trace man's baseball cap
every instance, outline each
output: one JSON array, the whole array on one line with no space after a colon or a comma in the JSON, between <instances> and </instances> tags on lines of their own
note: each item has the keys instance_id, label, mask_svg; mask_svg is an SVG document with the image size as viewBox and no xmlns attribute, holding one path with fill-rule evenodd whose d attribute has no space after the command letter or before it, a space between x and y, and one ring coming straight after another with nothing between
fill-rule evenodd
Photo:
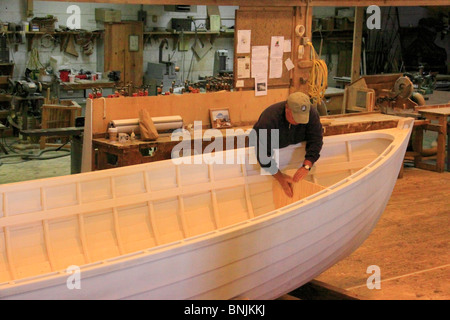
<instances>
[{"instance_id":1,"label":"man's baseball cap","mask_svg":"<svg viewBox=\"0 0 450 320\"><path fill-rule=\"evenodd\" d=\"M296 92L291 94L290 94L287 100L287 106L292 112L293 117L295 121L300 124L307 124L309 121L309 117L311 105L310 99L308 95L302 92Z\"/></svg>"}]
</instances>

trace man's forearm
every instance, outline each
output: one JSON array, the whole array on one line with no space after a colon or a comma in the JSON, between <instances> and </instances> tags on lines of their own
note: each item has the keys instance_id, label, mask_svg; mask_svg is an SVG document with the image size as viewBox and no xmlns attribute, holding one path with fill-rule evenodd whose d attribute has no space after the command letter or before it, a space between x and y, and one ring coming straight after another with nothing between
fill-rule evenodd
<instances>
[{"instance_id":1,"label":"man's forearm","mask_svg":"<svg viewBox=\"0 0 450 320\"><path fill-rule=\"evenodd\" d=\"M279 169L274 175L273 173L273 177L278 181L281 181L279 180L283 179L283 175L281 171Z\"/></svg>"}]
</instances>

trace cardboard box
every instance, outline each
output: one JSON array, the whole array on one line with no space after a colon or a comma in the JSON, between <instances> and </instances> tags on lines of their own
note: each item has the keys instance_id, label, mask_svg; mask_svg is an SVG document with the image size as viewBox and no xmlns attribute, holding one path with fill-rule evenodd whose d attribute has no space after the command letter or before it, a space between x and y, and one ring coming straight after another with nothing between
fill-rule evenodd
<instances>
[{"instance_id":1,"label":"cardboard box","mask_svg":"<svg viewBox=\"0 0 450 320\"><path fill-rule=\"evenodd\" d=\"M220 31L221 25L221 17L218 15L210 15L209 18L209 30L212 31Z\"/></svg>"},{"instance_id":2,"label":"cardboard box","mask_svg":"<svg viewBox=\"0 0 450 320\"><path fill-rule=\"evenodd\" d=\"M335 28L339 30L353 30L354 26L354 18L338 17L336 17L335 20Z\"/></svg>"},{"instance_id":3,"label":"cardboard box","mask_svg":"<svg viewBox=\"0 0 450 320\"><path fill-rule=\"evenodd\" d=\"M95 17L96 21L103 22L120 22L121 20L121 11L119 10L110 9L102 8L96 8L95 11Z\"/></svg>"},{"instance_id":4,"label":"cardboard box","mask_svg":"<svg viewBox=\"0 0 450 320\"><path fill-rule=\"evenodd\" d=\"M322 30L330 31L334 30L335 26L335 22L334 17L328 17L326 18L322 18L320 21L320 22L322 26Z\"/></svg>"}]
</instances>

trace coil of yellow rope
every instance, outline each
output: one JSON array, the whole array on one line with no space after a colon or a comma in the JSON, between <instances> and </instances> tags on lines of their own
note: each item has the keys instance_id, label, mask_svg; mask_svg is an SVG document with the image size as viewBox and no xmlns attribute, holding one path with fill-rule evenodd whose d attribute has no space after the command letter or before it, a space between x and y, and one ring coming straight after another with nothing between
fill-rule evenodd
<instances>
[{"instance_id":1,"label":"coil of yellow rope","mask_svg":"<svg viewBox=\"0 0 450 320\"><path fill-rule=\"evenodd\" d=\"M312 70L311 71L311 75L308 82L309 86L309 94L314 103L320 103L324 97L325 93L328 83L328 70L325 61L320 59L317 54L311 42L306 43L311 49L311 58L313 62Z\"/></svg>"}]
</instances>

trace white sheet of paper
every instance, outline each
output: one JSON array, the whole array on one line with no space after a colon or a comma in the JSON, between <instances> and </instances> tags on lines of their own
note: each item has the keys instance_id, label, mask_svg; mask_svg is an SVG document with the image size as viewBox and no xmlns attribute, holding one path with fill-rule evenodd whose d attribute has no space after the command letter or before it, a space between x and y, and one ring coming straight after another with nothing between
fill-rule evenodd
<instances>
[{"instance_id":1,"label":"white sheet of paper","mask_svg":"<svg viewBox=\"0 0 450 320\"><path fill-rule=\"evenodd\" d=\"M287 52L291 52L291 40L289 39L285 39L284 42L284 50L282 51Z\"/></svg>"},{"instance_id":2,"label":"white sheet of paper","mask_svg":"<svg viewBox=\"0 0 450 320\"><path fill-rule=\"evenodd\" d=\"M238 57L237 60L237 78L250 78L250 57Z\"/></svg>"},{"instance_id":3,"label":"white sheet of paper","mask_svg":"<svg viewBox=\"0 0 450 320\"><path fill-rule=\"evenodd\" d=\"M265 76L261 76L255 77L255 96L262 96L267 95L267 75Z\"/></svg>"},{"instance_id":4,"label":"white sheet of paper","mask_svg":"<svg viewBox=\"0 0 450 320\"><path fill-rule=\"evenodd\" d=\"M270 67L269 74L269 78L281 78L282 76L282 59L280 58L271 58L270 61Z\"/></svg>"},{"instance_id":5,"label":"white sheet of paper","mask_svg":"<svg viewBox=\"0 0 450 320\"><path fill-rule=\"evenodd\" d=\"M295 67L291 59L289 58L285 60L285 65L288 71L289 71Z\"/></svg>"},{"instance_id":6,"label":"white sheet of paper","mask_svg":"<svg viewBox=\"0 0 450 320\"><path fill-rule=\"evenodd\" d=\"M252 47L251 70L251 76L254 78L258 76L263 76L267 77L268 69L268 46L254 46Z\"/></svg>"},{"instance_id":7,"label":"white sheet of paper","mask_svg":"<svg viewBox=\"0 0 450 320\"><path fill-rule=\"evenodd\" d=\"M283 57L284 45L284 36L272 36L271 39L271 46L270 57L273 58L281 58Z\"/></svg>"},{"instance_id":8,"label":"white sheet of paper","mask_svg":"<svg viewBox=\"0 0 450 320\"><path fill-rule=\"evenodd\" d=\"M237 88L244 87L244 80L237 80L236 83L235 87Z\"/></svg>"},{"instance_id":9,"label":"white sheet of paper","mask_svg":"<svg viewBox=\"0 0 450 320\"><path fill-rule=\"evenodd\" d=\"M238 40L236 52L239 53L250 53L251 43L251 30L238 30L237 36Z\"/></svg>"}]
</instances>

